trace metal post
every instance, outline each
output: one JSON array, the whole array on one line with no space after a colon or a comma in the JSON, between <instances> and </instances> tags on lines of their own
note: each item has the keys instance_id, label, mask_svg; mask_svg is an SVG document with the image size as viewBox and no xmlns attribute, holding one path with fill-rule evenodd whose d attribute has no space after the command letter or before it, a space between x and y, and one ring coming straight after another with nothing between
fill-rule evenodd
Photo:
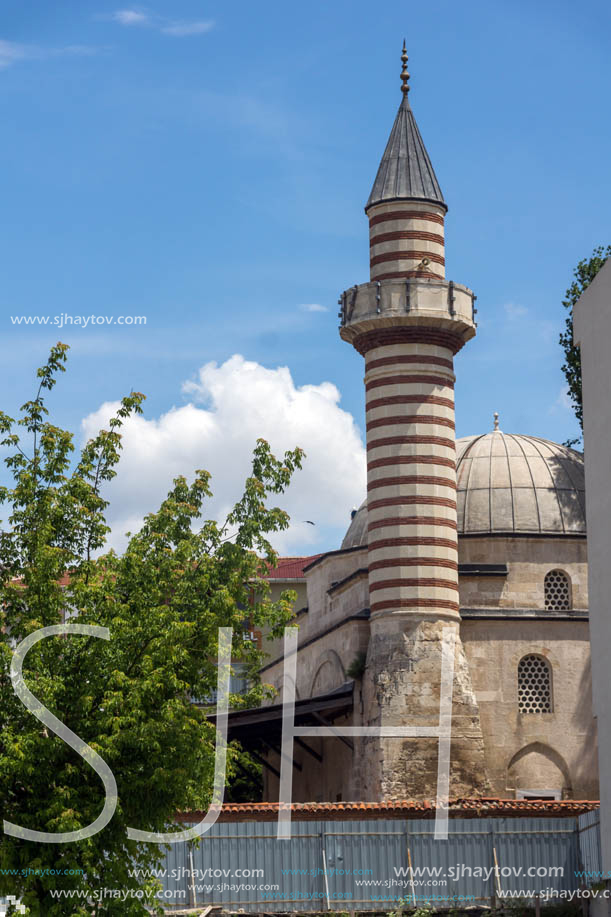
<instances>
[{"instance_id":1,"label":"metal post","mask_svg":"<svg viewBox=\"0 0 611 917\"><path fill-rule=\"evenodd\" d=\"M344 316L345 320L344 323L351 320L354 310L356 302L358 291L358 287L356 284L352 289L352 294L347 314L344 306Z\"/></svg>"},{"instance_id":2,"label":"metal post","mask_svg":"<svg viewBox=\"0 0 611 917\"><path fill-rule=\"evenodd\" d=\"M412 900L415 908L416 906L416 901L413 870L410 847L409 846L407 850L408 858L408 863L410 874L410 879L412 894Z\"/></svg>"},{"instance_id":3,"label":"metal post","mask_svg":"<svg viewBox=\"0 0 611 917\"><path fill-rule=\"evenodd\" d=\"M326 836L324 832L321 832L322 851L323 869L324 880L325 890L326 906L327 910L330 910L329 892L327 868L326 851Z\"/></svg>"},{"instance_id":4,"label":"metal post","mask_svg":"<svg viewBox=\"0 0 611 917\"><path fill-rule=\"evenodd\" d=\"M189 860L190 876L190 882L191 902L193 906L197 906L197 896L195 887L194 876L194 871L193 850L192 845L190 842L188 845Z\"/></svg>"},{"instance_id":5,"label":"metal post","mask_svg":"<svg viewBox=\"0 0 611 917\"><path fill-rule=\"evenodd\" d=\"M492 893L490 897L490 903L491 909L495 909L497 905L496 886L496 879L493 883ZM494 827L492 827L490 833L491 838L492 850L493 861L497 860L496 859L495 845L494 832Z\"/></svg>"},{"instance_id":6,"label":"metal post","mask_svg":"<svg viewBox=\"0 0 611 917\"><path fill-rule=\"evenodd\" d=\"M495 877L496 895L498 898L502 898L502 889L500 879L500 875L498 862L496 848L494 845L493 849L493 853L495 869Z\"/></svg>"}]
</instances>

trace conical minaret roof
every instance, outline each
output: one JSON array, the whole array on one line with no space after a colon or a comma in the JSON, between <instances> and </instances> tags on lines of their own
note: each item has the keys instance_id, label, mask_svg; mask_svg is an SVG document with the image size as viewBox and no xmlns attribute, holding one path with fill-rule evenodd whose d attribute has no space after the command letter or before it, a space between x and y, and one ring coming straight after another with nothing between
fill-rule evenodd
<instances>
[{"instance_id":1,"label":"conical minaret roof","mask_svg":"<svg viewBox=\"0 0 611 917\"><path fill-rule=\"evenodd\" d=\"M397 200L418 200L437 203L447 208L435 173L421 136L408 99L409 88L408 84L409 76L406 68L407 56L404 43L402 59L403 69L401 76L403 97L365 209L382 202Z\"/></svg>"}]
</instances>

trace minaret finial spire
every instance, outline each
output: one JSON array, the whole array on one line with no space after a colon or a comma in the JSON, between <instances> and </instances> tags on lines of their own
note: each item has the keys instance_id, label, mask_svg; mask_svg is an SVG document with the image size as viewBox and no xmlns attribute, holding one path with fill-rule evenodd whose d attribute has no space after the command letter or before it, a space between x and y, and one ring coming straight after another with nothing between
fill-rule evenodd
<instances>
[{"instance_id":1,"label":"minaret finial spire","mask_svg":"<svg viewBox=\"0 0 611 917\"><path fill-rule=\"evenodd\" d=\"M410 75L407 69L407 65L408 57L406 49L406 43L404 38L401 58L402 62L401 81L402 81L401 90L404 95L408 93L410 88L408 84L410 77Z\"/></svg>"}]
</instances>

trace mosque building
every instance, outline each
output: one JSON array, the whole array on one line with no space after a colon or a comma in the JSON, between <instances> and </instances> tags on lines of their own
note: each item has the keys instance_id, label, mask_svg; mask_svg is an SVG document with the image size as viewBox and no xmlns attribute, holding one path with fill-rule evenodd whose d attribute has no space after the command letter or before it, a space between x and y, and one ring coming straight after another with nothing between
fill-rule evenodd
<instances>
[{"instance_id":1,"label":"mosque building","mask_svg":"<svg viewBox=\"0 0 611 917\"><path fill-rule=\"evenodd\" d=\"M455 440L453 356L476 335L476 296L467 286L444 278L444 222L447 206L409 103L409 75L403 46L402 100L365 209L370 231L370 282L353 286L340 297L340 336L364 358L366 399L367 499L353 515L340 548L310 558L283 558L270 576L272 592L289 587L297 589L296 617L299 626L295 723L429 728L429 735L397 739L376 736L296 739L293 751L293 801L376 801L432 798L437 792L438 742L430 730L439 724L443 645L453 646L449 796L554 799L592 799L598 796L596 730L591 701L584 477L582 454L535 436L503 433L496 414L492 431ZM283 683L282 645L273 643L261 678L278 689L278 700L261 710L230 713L229 735L256 751L264 765L264 800L278 799Z\"/></svg>"}]
</instances>

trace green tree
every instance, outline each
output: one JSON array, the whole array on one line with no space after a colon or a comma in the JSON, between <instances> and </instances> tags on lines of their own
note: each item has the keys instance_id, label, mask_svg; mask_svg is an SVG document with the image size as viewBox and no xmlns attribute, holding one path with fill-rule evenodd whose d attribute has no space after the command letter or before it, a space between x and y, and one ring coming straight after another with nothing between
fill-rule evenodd
<instances>
[{"instance_id":1,"label":"green tree","mask_svg":"<svg viewBox=\"0 0 611 917\"><path fill-rule=\"evenodd\" d=\"M564 353L564 362L562 367L567 383L569 396L572 402L576 418L583 433L582 381L581 376L581 357L579 348L573 344L573 309L582 294L588 287L611 253L611 246L599 246L594 249L591 258L581 260L573 272L575 279L567 290L562 304L569 311L565 321L565 330L560 334L559 341ZM566 445L574 445L580 441L581 437L569 441Z\"/></svg>"},{"instance_id":2,"label":"green tree","mask_svg":"<svg viewBox=\"0 0 611 917\"><path fill-rule=\"evenodd\" d=\"M0 502L9 508L0 539L0 804L2 817L22 827L49 832L73 831L90 825L102 811L106 792L97 773L62 740L43 727L14 694L9 674L14 645L43 626L68 622L109 627L110 640L70 634L43 639L28 652L23 669L26 685L41 702L107 762L118 784L118 806L108 826L87 840L57 846L0 835L0 894L17 894L33 915L140 915L148 912L136 897L85 904L85 898L57 899L54 890L86 892L102 887L137 892L147 886L132 870L160 862L166 848L127 839L126 827L152 831L172 830L175 812L207 808L211 797L216 731L190 697L207 697L215 687L219 627L233 627L232 658L246 664L253 677L246 704L257 705L265 692L256 675L263 656L254 643L244 639L245 627L264 627L277 637L291 616L291 592L272 603L262 574L277 560L267 536L288 526L287 513L266 503L270 495L283 493L303 457L298 448L277 461L264 440L257 442L244 492L223 525L201 519L205 501L211 496L208 473L198 470L192 483L179 476L159 510L148 515L122 555L104 549L107 534L105 488L115 475L121 447L121 425L141 410L142 394L130 393L111 422L74 457L73 435L49 422L45 399L65 365L67 346L58 343L39 372L38 395L22 407L19 421L0 412L0 429L11 486L0 487ZM243 752L229 747L228 776L243 764ZM41 875L46 868L58 874Z\"/></svg>"}]
</instances>

